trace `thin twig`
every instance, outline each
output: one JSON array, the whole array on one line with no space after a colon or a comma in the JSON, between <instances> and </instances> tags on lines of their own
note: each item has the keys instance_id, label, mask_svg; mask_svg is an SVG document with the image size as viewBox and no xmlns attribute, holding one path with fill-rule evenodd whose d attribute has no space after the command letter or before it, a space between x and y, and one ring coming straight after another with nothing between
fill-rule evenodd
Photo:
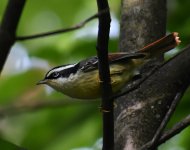
<instances>
[{"instance_id":1,"label":"thin twig","mask_svg":"<svg viewBox=\"0 0 190 150\"><path fill-rule=\"evenodd\" d=\"M109 66L108 59L108 44L109 40L110 24L111 20L109 11L107 11L108 12L104 14L99 17L99 27L97 41L97 53L99 65L99 74L100 84L102 95L102 99L103 119L103 150L113 150L114 148L114 126L113 107L113 99L110 99L112 95L112 90L111 83ZM107 0L97 0L98 12L100 12L103 10L107 9L109 10L109 5Z\"/></svg>"},{"instance_id":2,"label":"thin twig","mask_svg":"<svg viewBox=\"0 0 190 150\"><path fill-rule=\"evenodd\" d=\"M169 139L181 132L183 130L190 125L190 115L189 115L181 121L176 124L172 127L173 128L165 132L164 133L161 137L158 143L158 145L159 145L165 142Z\"/></svg>"},{"instance_id":3,"label":"thin twig","mask_svg":"<svg viewBox=\"0 0 190 150\"><path fill-rule=\"evenodd\" d=\"M33 39L40 38L48 36L50 36L54 35L68 32L76 30L81 28L85 26L88 22L92 21L92 20L97 18L108 11L107 8L106 10L102 10L102 11L97 13L81 22L73 26L68 28L60 29L53 31L42 33L37 34L33 35L25 36L17 36L16 40L21 41L25 40L29 40Z\"/></svg>"},{"instance_id":4,"label":"thin twig","mask_svg":"<svg viewBox=\"0 0 190 150\"><path fill-rule=\"evenodd\" d=\"M175 110L176 107L178 103L182 97L184 93L184 90L183 90L178 93L176 95L173 101L172 102L172 103L164 118L161 123L154 136L151 141L152 142L148 142L150 143L144 145L141 149L141 150L154 149L156 148L157 144L157 143L159 140L160 136L162 133L162 132L170 119L172 115Z\"/></svg>"},{"instance_id":5,"label":"thin twig","mask_svg":"<svg viewBox=\"0 0 190 150\"><path fill-rule=\"evenodd\" d=\"M165 142L179 133L183 130L190 125L190 115L189 115L181 121L175 124L172 128L172 129L169 130L164 132L158 142L154 144L156 145L153 146L157 147L162 144L165 143ZM151 141L149 142L145 145L142 147L146 147L146 145L149 146L147 145L151 145Z\"/></svg>"},{"instance_id":6,"label":"thin twig","mask_svg":"<svg viewBox=\"0 0 190 150\"><path fill-rule=\"evenodd\" d=\"M54 108L62 107L70 105L75 105L83 103L84 104L95 104L91 102L96 102L97 101L90 101L90 102L86 101L80 101L68 100L69 101L62 100L34 100L36 101L24 102L19 102L0 107L0 117L6 116L8 115L10 116L19 114L25 112L41 110L41 109Z\"/></svg>"}]
</instances>

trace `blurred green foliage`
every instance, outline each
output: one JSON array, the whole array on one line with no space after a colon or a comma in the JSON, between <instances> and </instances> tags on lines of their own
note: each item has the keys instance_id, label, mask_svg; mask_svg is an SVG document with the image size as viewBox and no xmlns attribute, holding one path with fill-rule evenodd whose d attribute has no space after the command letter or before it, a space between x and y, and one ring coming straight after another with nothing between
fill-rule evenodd
<instances>
[{"instance_id":1,"label":"blurred green foliage","mask_svg":"<svg viewBox=\"0 0 190 150\"><path fill-rule=\"evenodd\" d=\"M57 92L51 91L43 86L35 86L36 82L42 79L47 69L32 68L14 75L5 75L0 78L0 133L1 137L16 144L31 150L69 150L80 147L91 147L101 136L102 129L101 114L98 109L100 101L90 102L77 102L75 105L75 100L61 94ZM78 23L96 13L97 9L96 5L96 1L76 0L71 1L63 0L49 0L43 1L33 0L27 2L18 28L17 35L27 35L49 31L61 28L70 27ZM96 35L93 35L95 29L90 27L97 24L95 20L88 24L81 30L49 37L25 41L19 43L25 47L30 58L39 58L48 62L51 67L67 63L72 63L92 55L96 55ZM190 20L188 14L188 8L190 5L190 0L173 0L168 2L168 22L167 26L169 32L177 31L180 33L182 41L182 47L189 43L190 35ZM190 145L188 141L190 134L187 129L159 148L162 150L172 149L172 146L186 149L190 149ZM190 97L189 91L187 91L168 127L169 128L176 122L180 120L189 113ZM120 5L120 1L113 1L109 1L112 12L119 19ZM35 104L41 103L52 102L59 103L61 100L70 104L58 106L35 107ZM110 39L110 50L117 50L118 44L118 37ZM0 18L1 20L8 0L1 0L0 11ZM87 36L81 36L82 31ZM91 28L90 32L84 29Z\"/></svg>"},{"instance_id":2,"label":"blurred green foliage","mask_svg":"<svg viewBox=\"0 0 190 150\"><path fill-rule=\"evenodd\" d=\"M6 150L26 150L22 148L17 146L2 139L0 139L0 143L1 149Z\"/></svg>"}]
</instances>

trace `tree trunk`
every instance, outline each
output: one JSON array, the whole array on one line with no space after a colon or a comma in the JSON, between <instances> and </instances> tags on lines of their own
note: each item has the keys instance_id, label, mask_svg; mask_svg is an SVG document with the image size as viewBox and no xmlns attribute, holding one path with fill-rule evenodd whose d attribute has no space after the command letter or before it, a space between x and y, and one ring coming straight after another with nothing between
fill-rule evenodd
<instances>
[{"instance_id":1,"label":"tree trunk","mask_svg":"<svg viewBox=\"0 0 190 150\"><path fill-rule=\"evenodd\" d=\"M115 150L136 150L138 149L147 142L151 140L153 136L160 124L167 110L170 103L176 92L175 89L172 95L165 96L163 90L168 87L163 88L160 81L161 79L156 80L157 78L153 77L144 82L139 88L133 91L126 95L121 97L116 100L115 117ZM121 23L120 46L120 51L134 51L141 48L146 45L156 40L165 35L166 29L166 0L122 0L121 13ZM150 64L155 66L156 62L160 62L161 58L160 58ZM168 101L165 100L168 99Z\"/></svg>"}]
</instances>

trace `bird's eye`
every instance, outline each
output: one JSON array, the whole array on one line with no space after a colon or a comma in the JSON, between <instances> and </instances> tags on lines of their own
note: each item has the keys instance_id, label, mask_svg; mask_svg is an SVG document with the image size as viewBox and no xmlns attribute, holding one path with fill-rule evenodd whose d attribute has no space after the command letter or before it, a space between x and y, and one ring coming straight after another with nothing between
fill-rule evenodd
<instances>
[{"instance_id":1,"label":"bird's eye","mask_svg":"<svg viewBox=\"0 0 190 150\"><path fill-rule=\"evenodd\" d=\"M54 72L53 74L52 72L52 77L56 78L60 75L59 74L58 72Z\"/></svg>"}]
</instances>

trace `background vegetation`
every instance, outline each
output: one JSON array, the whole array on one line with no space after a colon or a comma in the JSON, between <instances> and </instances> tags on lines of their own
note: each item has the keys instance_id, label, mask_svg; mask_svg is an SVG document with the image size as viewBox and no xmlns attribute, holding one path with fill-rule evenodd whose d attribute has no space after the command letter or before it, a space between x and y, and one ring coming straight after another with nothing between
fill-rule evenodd
<instances>
[{"instance_id":1,"label":"background vegetation","mask_svg":"<svg viewBox=\"0 0 190 150\"><path fill-rule=\"evenodd\" d=\"M91 55L95 55L96 51L95 47L96 43L97 21L94 20L82 29L77 31L44 38L19 42L14 46L7 62L0 80L0 136L4 139L21 146L33 150L69 150L82 147L93 147L98 139L101 138L101 123L102 125L101 114L98 109L100 101L84 102L69 98L44 86L36 86L37 82L44 77L44 75L49 68L63 64L76 62ZM70 27L76 24L97 12L96 1L76 0L71 1L63 0L51 0L41 1L33 0L27 1L18 29L17 35L27 35L49 31L56 29ZM168 22L167 26L168 32L179 31L182 41L181 48L189 43L190 35L190 22L188 10L190 4L190 0L170 0L168 3ZM110 0L110 5L113 19L112 23L110 45L110 50L117 50L118 45L120 1L116 1ZM190 149L189 138L190 136L189 127L180 134L176 136L171 140L161 146L160 149ZM171 121L169 127L173 124L189 114L190 98L189 92L186 93ZM0 20L2 17L8 0L1 0L0 9ZM170 53L167 57L173 54Z\"/></svg>"}]
</instances>

